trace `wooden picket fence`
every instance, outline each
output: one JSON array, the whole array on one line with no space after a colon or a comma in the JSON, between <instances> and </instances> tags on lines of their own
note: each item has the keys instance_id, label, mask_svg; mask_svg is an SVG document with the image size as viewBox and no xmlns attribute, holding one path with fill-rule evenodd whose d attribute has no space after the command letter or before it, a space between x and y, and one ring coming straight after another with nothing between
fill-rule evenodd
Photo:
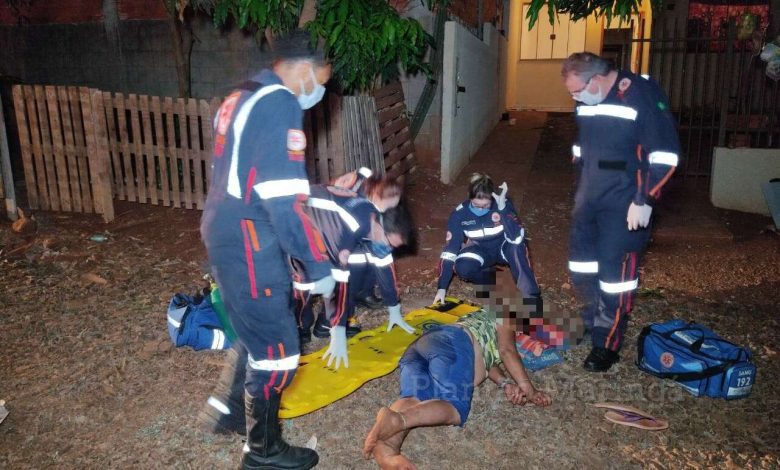
<instances>
[{"instance_id":1,"label":"wooden picket fence","mask_svg":"<svg viewBox=\"0 0 780 470\"><path fill-rule=\"evenodd\" d=\"M212 121L215 110L206 100L188 99L128 94L101 92L100 100L103 112L99 128L106 130L104 142L107 146L112 172L112 193L117 199L166 206L203 209L208 186L211 179Z\"/></svg>"},{"instance_id":2,"label":"wooden picket fence","mask_svg":"<svg viewBox=\"0 0 780 470\"><path fill-rule=\"evenodd\" d=\"M114 218L113 199L190 209L203 209L211 177L212 123L220 103L220 99L202 100L113 93L82 87L62 87L35 85L17 85L12 89L29 206L34 209L101 214L107 222ZM365 166L381 173L388 169L399 175L413 167L413 152L400 85L392 85L372 96L343 97L332 94L304 115L304 130L307 136L306 164L309 177L318 182L326 182L343 173Z\"/></svg>"},{"instance_id":3,"label":"wooden picket fence","mask_svg":"<svg viewBox=\"0 0 780 470\"><path fill-rule=\"evenodd\" d=\"M107 184L107 167L96 158L90 159L89 148L95 146L94 108L90 94L98 91L82 87L25 86L15 85L13 89L14 104L28 200L30 208L57 211L99 213L108 219L113 218L113 205L110 200L110 185L108 195L103 190Z\"/></svg>"},{"instance_id":4,"label":"wooden picket fence","mask_svg":"<svg viewBox=\"0 0 780 470\"><path fill-rule=\"evenodd\" d=\"M398 176L414 170L416 164L414 156L414 145L410 127L410 123L406 111L403 90L400 82L395 81L375 91L373 95L376 102L376 113L384 162L384 167L388 173Z\"/></svg>"}]
</instances>

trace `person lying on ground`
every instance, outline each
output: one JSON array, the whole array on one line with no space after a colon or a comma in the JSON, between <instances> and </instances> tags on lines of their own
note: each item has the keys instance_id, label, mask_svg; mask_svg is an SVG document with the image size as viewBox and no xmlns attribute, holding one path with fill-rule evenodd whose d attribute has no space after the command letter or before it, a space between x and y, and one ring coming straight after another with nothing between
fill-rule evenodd
<instances>
[{"instance_id":1,"label":"person lying on ground","mask_svg":"<svg viewBox=\"0 0 780 470\"><path fill-rule=\"evenodd\" d=\"M400 399L388 407L382 407L378 412L375 423L365 439L363 453L365 458L374 458L382 469L410 470L417 468L401 452L402 444L411 430L418 427L453 425L464 426L469 413L474 388L488 378L504 391L505 398L514 405L532 404L545 407L553 402L548 394L535 388L528 376L515 347L515 334L523 325L522 314L518 315L522 308L505 305L501 308L482 309L462 317L455 324L438 326L427 331L409 346L399 362L401 373ZM502 362L509 377L498 367Z\"/></svg>"}]
</instances>

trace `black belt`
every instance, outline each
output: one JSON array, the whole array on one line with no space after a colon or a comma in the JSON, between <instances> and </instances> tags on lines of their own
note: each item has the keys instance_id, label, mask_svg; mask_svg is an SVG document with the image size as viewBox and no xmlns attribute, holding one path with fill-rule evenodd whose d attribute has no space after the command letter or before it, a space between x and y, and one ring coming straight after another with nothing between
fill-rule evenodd
<instances>
[{"instance_id":1,"label":"black belt","mask_svg":"<svg viewBox=\"0 0 780 470\"><path fill-rule=\"evenodd\" d=\"M627 163L623 160L598 160L598 168L608 170L616 170L625 171L627 167Z\"/></svg>"}]
</instances>

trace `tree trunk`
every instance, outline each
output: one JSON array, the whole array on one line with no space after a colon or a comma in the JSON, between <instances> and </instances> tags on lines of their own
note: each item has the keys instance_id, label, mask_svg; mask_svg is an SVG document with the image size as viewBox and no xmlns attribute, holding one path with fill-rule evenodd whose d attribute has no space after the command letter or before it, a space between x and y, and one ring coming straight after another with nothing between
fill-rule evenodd
<instances>
[{"instance_id":1,"label":"tree trunk","mask_svg":"<svg viewBox=\"0 0 780 470\"><path fill-rule=\"evenodd\" d=\"M316 7L316 0L305 0L302 8L298 26L300 28L304 27L307 23L315 19L317 10Z\"/></svg>"},{"instance_id":2,"label":"tree trunk","mask_svg":"<svg viewBox=\"0 0 780 470\"><path fill-rule=\"evenodd\" d=\"M172 39L174 56L176 68L179 97L189 98L191 94L190 71L190 53L192 45L192 40L189 35L183 22L179 20L176 8L172 0L162 0L168 14L168 23Z\"/></svg>"}]
</instances>

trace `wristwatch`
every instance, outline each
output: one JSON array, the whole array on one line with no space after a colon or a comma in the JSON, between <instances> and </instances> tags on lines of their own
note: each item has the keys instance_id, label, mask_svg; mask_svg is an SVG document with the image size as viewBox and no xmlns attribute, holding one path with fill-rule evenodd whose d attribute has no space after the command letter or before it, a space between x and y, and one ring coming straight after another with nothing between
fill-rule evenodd
<instances>
[{"instance_id":1,"label":"wristwatch","mask_svg":"<svg viewBox=\"0 0 780 470\"><path fill-rule=\"evenodd\" d=\"M505 376L498 384L498 388L503 390L508 384L512 383L511 379L506 377Z\"/></svg>"}]
</instances>

